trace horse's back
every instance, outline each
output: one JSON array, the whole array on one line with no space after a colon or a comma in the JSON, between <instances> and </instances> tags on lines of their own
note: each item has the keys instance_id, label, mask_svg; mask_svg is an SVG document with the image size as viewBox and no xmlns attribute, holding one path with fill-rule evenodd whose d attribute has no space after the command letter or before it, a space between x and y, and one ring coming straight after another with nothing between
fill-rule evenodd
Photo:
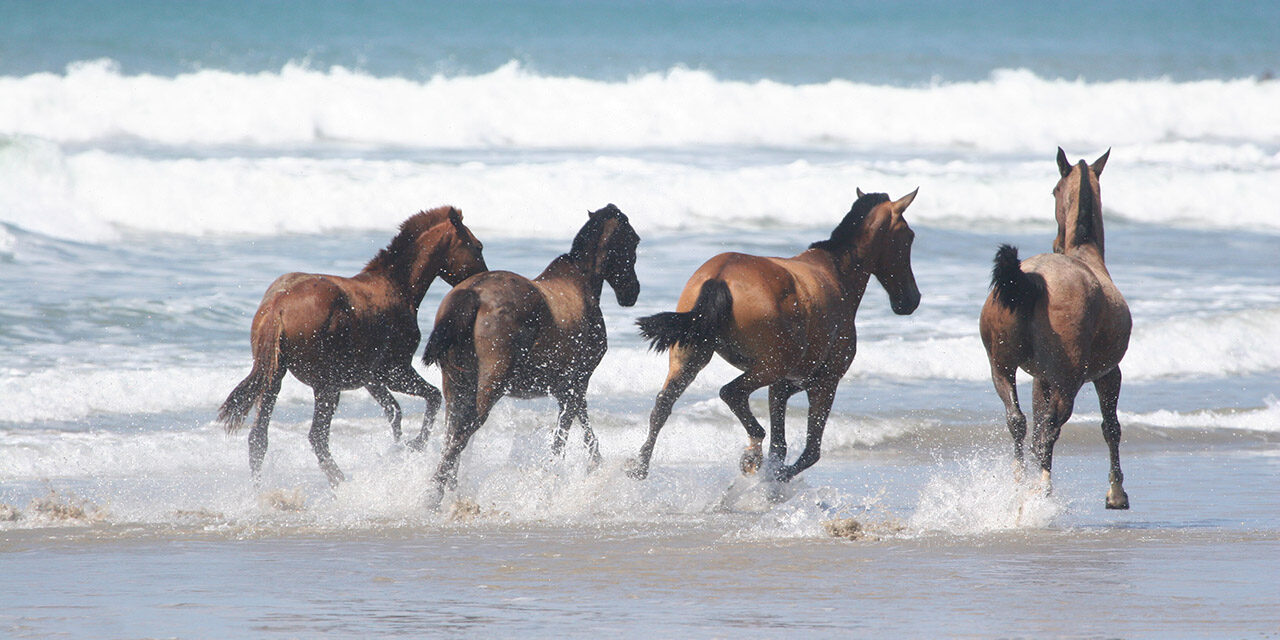
<instances>
[{"instance_id":1,"label":"horse's back","mask_svg":"<svg viewBox=\"0 0 1280 640\"><path fill-rule=\"evenodd\" d=\"M719 351L729 362L742 369L764 366L774 367L787 377L806 377L820 365L846 367L852 359L854 339L851 310L842 308L840 285L832 275L803 260L725 252L714 257L697 270L683 291L676 310L683 312L692 309L705 282L714 279L725 281L732 299L731 323L725 330ZM841 349L840 341L847 342L847 349Z\"/></svg>"},{"instance_id":2,"label":"horse's back","mask_svg":"<svg viewBox=\"0 0 1280 640\"><path fill-rule=\"evenodd\" d=\"M1126 352L1131 330L1131 319L1127 304L1105 270L1096 269L1085 261L1068 255L1052 253L1033 256L1022 263L1025 272L1041 275L1045 284L1045 296L1038 303L1030 320L1030 330L1040 373L1050 373L1063 367L1063 360L1069 365L1071 377L1079 377L1081 382L1091 380L1112 370Z\"/></svg>"}]
</instances>

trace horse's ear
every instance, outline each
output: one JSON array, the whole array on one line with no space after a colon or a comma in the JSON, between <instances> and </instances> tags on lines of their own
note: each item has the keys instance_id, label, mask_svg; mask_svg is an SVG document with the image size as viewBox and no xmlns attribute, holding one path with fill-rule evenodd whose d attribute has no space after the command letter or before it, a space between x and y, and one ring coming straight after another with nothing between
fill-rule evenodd
<instances>
[{"instance_id":1,"label":"horse's ear","mask_svg":"<svg viewBox=\"0 0 1280 640\"><path fill-rule=\"evenodd\" d=\"M1066 177L1071 171L1072 167L1063 149L1059 146L1057 154L1057 163L1061 177Z\"/></svg>"},{"instance_id":2,"label":"horse's ear","mask_svg":"<svg viewBox=\"0 0 1280 640\"><path fill-rule=\"evenodd\" d=\"M1103 170L1109 157L1110 147L1106 152L1095 161L1090 167L1093 171L1096 177L1100 177Z\"/></svg>"},{"instance_id":3,"label":"horse's ear","mask_svg":"<svg viewBox=\"0 0 1280 640\"><path fill-rule=\"evenodd\" d=\"M856 192L857 198L861 199L865 195L863 191L859 188L856 188Z\"/></svg>"},{"instance_id":4,"label":"horse's ear","mask_svg":"<svg viewBox=\"0 0 1280 640\"><path fill-rule=\"evenodd\" d=\"M448 215L450 221L456 226L462 226L462 212L458 209L454 207L450 207Z\"/></svg>"},{"instance_id":5,"label":"horse's ear","mask_svg":"<svg viewBox=\"0 0 1280 640\"><path fill-rule=\"evenodd\" d=\"M897 214L902 214L913 201L918 193L918 186L915 190L892 203L892 208Z\"/></svg>"}]
</instances>

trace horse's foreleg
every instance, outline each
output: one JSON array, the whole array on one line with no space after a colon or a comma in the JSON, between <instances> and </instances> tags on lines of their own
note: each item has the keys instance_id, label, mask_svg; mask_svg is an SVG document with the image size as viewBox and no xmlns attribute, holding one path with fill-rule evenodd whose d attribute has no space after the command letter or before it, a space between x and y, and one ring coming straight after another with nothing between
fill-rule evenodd
<instances>
[{"instance_id":1,"label":"horse's foreleg","mask_svg":"<svg viewBox=\"0 0 1280 640\"><path fill-rule=\"evenodd\" d=\"M583 441L588 450L591 459L590 464L593 469L598 466L601 460L598 443L589 422L585 397L585 383L579 388L558 394L556 397L560 407L559 422L552 445L552 451L554 455L559 456L563 455L563 449L569 429L575 419L579 421L583 430Z\"/></svg>"},{"instance_id":2,"label":"horse's foreleg","mask_svg":"<svg viewBox=\"0 0 1280 640\"><path fill-rule=\"evenodd\" d=\"M268 427L270 420L283 378L284 371L282 367L275 376L267 382L267 387L263 392L255 422L248 436L250 469L252 478L257 483L260 479L262 466L268 446Z\"/></svg>"},{"instance_id":3,"label":"horse's foreleg","mask_svg":"<svg viewBox=\"0 0 1280 640\"><path fill-rule=\"evenodd\" d=\"M627 462L627 474L636 479L643 479L647 477L651 459L658 435L670 415L674 404L700 372L709 362L713 354L712 350L706 347L695 349L677 344L670 349L668 376L661 390L655 399L655 403L650 415L648 435L636 457Z\"/></svg>"},{"instance_id":4,"label":"horse's foreleg","mask_svg":"<svg viewBox=\"0 0 1280 640\"><path fill-rule=\"evenodd\" d=\"M835 391L839 378L819 382L811 386L807 392L809 402L808 421L805 447L801 454L793 464L780 467L777 473L777 479L784 482L788 481L817 462L821 454L821 445L825 427L834 399Z\"/></svg>"},{"instance_id":5,"label":"horse's foreleg","mask_svg":"<svg viewBox=\"0 0 1280 640\"><path fill-rule=\"evenodd\" d=\"M588 451L589 457L589 469L593 471L600 465L602 458L600 453L598 440L590 424L586 407L585 399L580 406L579 419L583 429L583 441Z\"/></svg>"},{"instance_id":6,"label":"horse's foreleg","mask_svg":"<svg viewBox=\"0 0 1280 640\"><path fill-rule=\"evenodd\" d=\"M397 369L389 378L387 386L393 391L423 398L426 402L426 406L420 433L406 444L413 450L422 450L425 446L435 419L442 402L442 396L440 391L421 377L411 365L407 364Z\"/></svg>"},{"instance_id":7,"label":"horse's foreleg","mask_svg":"<svg viewBox=\"0 0 1280 640\"><path fill-rule=\"evenodd\" d=\"M779 466L785 462L787 447L785 431L785 418L787 402L791 396L800 391L800 387L786 380L782 380L769 387L770 437L769 457L774 467Z\"/></svg>"},{"instance_id":8,"label":"horse's foreleg","mask_svg":"<svg viewBox=\"0 0 1280 640\"><path fill-rule=\"evenodd\" d=\"M563 448L572 422L577 413L576 408L573 404L574 400L566 395L557 396L557 400L559 408L558 417L558 423L553 437L552 446L552 453L556 456L563 456Z\"/></svg>"},{"instance_id":9,"label":"horse's foreleg","mask_svg":"<svg viewBox=\"0 0 1280 640\"><path fill-rule=\"evenodd\" d=\"M1016 388L1016 368L1000 367L993 362L991 367L993 385L1006 410L1007 427L1014 441L1014 455L1016 467L1021 474L1022 462L1024 458L1023 449L1026 432L1026 418L1019 405Z\"/></svg>"},{"instance_id":10,"label":"horse's foreleg","mask_svg":"<svg viewBox=\"0 0 1280 640\"><path fill-rule=\"evenodd\" d=\"M338 403L339 391L317 389L314 394L315 398L315 405L312 423L308 439L317 457L320 467L325 473L331 486L336 486L346 478L333 460L329 448L329 442L330 424Z\"/></svg>"},{"instance_id":11,"label":"horse's foreleg","mask_svg":"<svg viewBox=\"0 0 1280 640\"><path fill-rule=\"evenodd\" d=\"M399 442L401 437L401 420L402 414L400 406L387 388L380 385L372 384L365 387L372 397L376 400L383 410L390 424L394 442Z\"/></svg>"},{"instance_id":12,"label":"horse's foreleg","mask_svg":"<svg viewBox=\"0 0 1280 640\"><path fill-rule=\"evenodd\" d=\"M740 460L740 468L743 474L754 474L763 461L762 445L766 432L749 409L749 395L759 388L774 383L773 376L759 371L743 373L720 389L720 396L745 429L749 438L749 443Z\"/></svg>"},{"instance_id":13,"label":"horse's foreleg","mask_svg":"<svg viewBox=\"0 0 1280 640\"><path fill-rule=\"evenodd\" d=\"M1099 401L1103 419L1102 430L1109 449L1110 457L1109 489L1106 500L1106 509L1129 509L1129 503L1127 495L1123 488L1123 474L1121 470L1119 454L1119 446L1121 435L1121 426L1118 420L1117 407L1122 378L1119 367L1094 382L1095 388Z\"/></svg>"}]
</instances>

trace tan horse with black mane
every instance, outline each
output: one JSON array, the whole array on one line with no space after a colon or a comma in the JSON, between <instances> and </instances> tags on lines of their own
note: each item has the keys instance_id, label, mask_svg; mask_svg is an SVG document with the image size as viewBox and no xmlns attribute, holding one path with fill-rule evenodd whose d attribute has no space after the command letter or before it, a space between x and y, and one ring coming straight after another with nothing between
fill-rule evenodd
<instances>
[{"instance_id":1,"label":"tan horse with black mane","mask_svg":"<svg viewBox=\"0 0 1280 640\"><path fill-rule=\"evenodd\" d=\"M1043 483L1048 490L1054 445L1072 411L1077 392L1087 382L1094 383L1103 416L1102 430L1110 452L1110 486L1105 503L1108 509L1128 509L1119 456L1121 427L1116 415L1121 382L1120 362L1127 349L1132 326L1128 306L1109 275L1104 258L1104 239L1099 179L1110 151L1088 166L1083 160L1073 167L1060 147L1056 157L1061 177L1054 190L1058 228L1052 252L1019 261L1016 247L1002 245L995 256L991 290L980 315L980 333L989 358L994 386L1004 404L1017 462L1022 460L1027 421L1018 404L1015 381L1019 367L1033 376L1033 452L1041 467Z\"/></svg>"},{"instance_id":2,"label":"tan horse with black mane","mask_svg":"<svg viewBox=\"0 0 1280 640\"><path fill-rule=\"evenodd\" d=\"M686 285L674 311L639 319L640 331L656 351L669 351L669 373L650 416L648 437L627 470L634 478L646 478L655 442L677 399L716 353L744 373L720 389L720 396L748 432L749 444L739 463L744 473L753 473L763 461L762 446L765 432L748 407L749 394L760 388L769 387L770 440L769 465L774 480L787 481L819 460L822 436L839 381L853 361L856 350L855 315L870 277L874 275L888 293L893 311L901 316L914 312L921 298L911 267L910 253L914 234L902 215L919 190L892 202L886 194L863 194L859 189L856 202L828 239L813 243L809 249L792 258L762 257L737 253L722 253L698 268ZM804 389L809 399L808 429L805 449L794 463L786 466L785 408L788 398Z\"/></svg>"},{"instance_id":3,"label":"tan horse with black mane","mask_svg":"<svg viewBox=\"0 0 1280 640\"><path fill-rule=\"evenodd\" d=\"M586 395L589 380L607 350L607 336L599 301L604 283L611 285L621 306L634 306L641 288L635 272L636 248L640 239L624 214L612 204L593 213L573 241L571 251L556 258L541 274L532 280L508 271L490 271L473 277L456 286L442 301L422 358L427 364L438 363L442 370L448 432L435 478L439 492L456 485L458 458L474 433L484 424L493 406L503 395L525 398L551 395L560 403L559 421L553 443L553 453L560 454L573 419L580 420L593 465L599 462L598 444L588 421Z\"/></svg>"},{"instance_id":4,"label":"tan horse with black mane","mask_svg":"<svg viewBox=\"0 0 1280 640\"><path fill-rule=\"evenodd\" d=\"M427 403L422 429L410 446L420 447L426 438L441 401L441 393L413 370L412 359L420 339L416 314L426 292L437 275L452 285L486 269L481 243L463 223L461 213L453 207L441 207L409 217L387 247L381 251L354 277L298 273L284 274L268 288L252 322L251 341L254 363L250 374L228 395L217 416L230 432L238 429L255 404L259 412L249 436L250 469L255 479L259 477L268 442L267 429L274 406L286 370L313 389L316 405L308 439L330 483L336 485L345 478L328 451L330 423L342 391L363 387L380 403L390 421L394 439L400 440L401 410L391 391L422 397Z\"/></svg>"}]
</instances>

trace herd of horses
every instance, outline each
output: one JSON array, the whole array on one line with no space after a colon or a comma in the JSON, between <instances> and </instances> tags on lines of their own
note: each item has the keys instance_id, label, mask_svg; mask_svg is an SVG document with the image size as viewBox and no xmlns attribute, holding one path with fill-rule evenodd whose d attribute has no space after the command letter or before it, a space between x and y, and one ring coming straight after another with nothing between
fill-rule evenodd
<instances>
[{"instance_id":1,"label":"herd of horses","mask_svg":"<svg viewBox=\"0 0 1280 640\"><path fill-rule=\"evenodd\" d=\"M258 411L248 439L250 470L258 479L268 443L268 424L286 371L313 389L316 405L308 439L329 482L335 486L345 479L328 448L330 423L342 391L364 387L386 412L395 441L401 439L401 410L391 391L422 397L427 403L422 428L407 445L418 450L426 443L443 395L416 372L411 362L421 337L416 318L425 293L437 276L454 287L441 301L422 358L441 369L447 429L435 477L436 499L456 484L459 456L500 397L554 397L560 407L552 453L561 454L572 422L579 421L592 466L600 462L599 446L588 418L586 393L590 377L608 349L600 298L607 282L622 307L635 304L641 288L634 268L640 238L623 212L612 204L591 213L566 252L534 278L487 269L481 244L452 206L421 212L404 221L394 239L354 277L293 273L279 277L268 289L251 323L252 370L222 404L218 417L230 432L240 428L255 405ZM676 401L716 353L743 373L720 388L720 396L745 429L749 440L740 460L741 471L786 483L819 460L824 429L838 384L856 354L855 314L871 277L876 277L897 315L913 314L922 299L910 264L914 233L903 216L919 190L897 199L858 190L856 202L828 237L789 259L726 252L710 259L692 274L673 310L639 319L639 330L654 350L668 353L669 371L651 411L647 438L625 471L636 480L647 477L655 442ZM1128 307L1106 270L1099 180L1110 151L1092 163L1070 163L1060 147L1056 156L1060 177L1054 190L1057 233L1051 252L1020 260L1016 248L1002 244L995 257L990 292L980 313L979 328L1020 468L1027 428L1014 385L1018 368L1033 376L1032 451L1048 491L1054 445L1084 383L1094 383L1102 411L1102 430L1110 452L1110 484L1105 507L1128 509L1118 451L1121 429L1115 412L1121 384L1119 363L1127 348L1131 326ZM804 390L810 403L803 452L788 465L784 420L788 399ZM765 430L749 409L749 395L768 387L769 447L764 449Z\"/></svg>"}]
</instances>

